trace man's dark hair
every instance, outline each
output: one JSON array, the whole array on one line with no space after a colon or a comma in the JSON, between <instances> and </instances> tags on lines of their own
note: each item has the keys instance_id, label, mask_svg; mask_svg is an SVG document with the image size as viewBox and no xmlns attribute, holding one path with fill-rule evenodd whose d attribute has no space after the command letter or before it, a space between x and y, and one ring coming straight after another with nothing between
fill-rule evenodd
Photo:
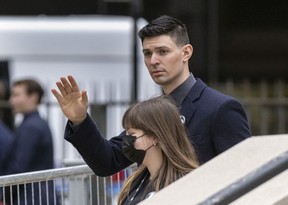
<instances>
[{"instance_id":1,"label":"man's dark hair","mask_svg":"<svg viewBox=\"0 0 288 205\"><path fill-rule=\"evenodd\" d=\"M167 35L171 37L174 41L177 46L182 46L188 44L189 44L189 39L186 26L180 21L175 18L165 15L159 17L152 21L141 29L138 33L138 35L142 42L143 44L143 40L147 37L153 37L163 35Z\"/></svg>"},{"instance_id":2,"label":"man's dark hair","mask_svg":"<svg viewBox=\"0 0 288 205\"><path fill-rule=\"evenodd\" d=\"M44 91L38 82L32 79L22 79L24 80L19 80L14 82L12 87L20 85L24 85L26 90L26 92L29 96L30 95L35 93L38 94L38 103L39 105L41 101L44 94Z\"/></svg>"}]
</instances>

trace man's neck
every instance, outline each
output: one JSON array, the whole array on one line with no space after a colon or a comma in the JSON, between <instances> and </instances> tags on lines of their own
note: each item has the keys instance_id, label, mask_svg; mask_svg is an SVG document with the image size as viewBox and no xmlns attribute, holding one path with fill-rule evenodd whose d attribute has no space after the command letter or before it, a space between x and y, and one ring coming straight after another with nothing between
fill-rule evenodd
<instances>
[{"instance_id":1,"label":"man's neck","mask_svg":"<svg viewBox=\"0 0 288 205\"><path fill-rule=\"evenodd\" d=\"M30 113L38 111L37 106L36 108L34 107L35 108L30 108L25 110L22 114L27 115L25 114L30 114Z\"/></svg>"},{"instance_id":2,"label":"man's neck","mask_svg":"<svg viewBox=\"0 0 288 205\"><path fill-rule=\"evenodd\" d=\"M170 84L166 85L161 85L161 87L163 91L164 94L167 95L168 95L179 86L190 76L190 73L189 73L186 75L178 81L174 83L171 86Z\"/></svg>"}]
</instances>

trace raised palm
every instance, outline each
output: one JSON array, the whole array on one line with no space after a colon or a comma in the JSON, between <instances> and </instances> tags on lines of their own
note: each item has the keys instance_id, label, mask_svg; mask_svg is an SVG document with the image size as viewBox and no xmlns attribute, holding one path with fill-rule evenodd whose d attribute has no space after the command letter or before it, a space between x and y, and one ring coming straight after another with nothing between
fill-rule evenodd
<instances>
[{"instance_id":1,"label":"raised palm","mask_svg":"<svg viewBox=\"0 0 288 205\"><path fill-rule=\"evenodd\" d=\"M86 91L80 91L78 86L75 80L72 76L68 76L67 78L61 77L59 82L56 82L56 84L60 92L60 94L56 89L52 89L51 91L56 98L65 116L74 124L78 124L80 123L86 118L87 114L88 103L88 99Z\"/></svg>"}]
</instances>

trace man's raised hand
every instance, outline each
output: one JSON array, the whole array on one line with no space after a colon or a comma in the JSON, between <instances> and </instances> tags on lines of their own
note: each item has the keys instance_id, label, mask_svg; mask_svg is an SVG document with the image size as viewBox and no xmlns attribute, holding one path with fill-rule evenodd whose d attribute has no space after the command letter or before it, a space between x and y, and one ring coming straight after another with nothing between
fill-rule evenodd
<instances>
[{"instance_id":1,"label":"man's raised hand","mask_svg":"<svg viewBox=\"0 0 288 205\"><path fill-rule=\"evenodd\" d=\"M63 77L60 78L60 81L56 82L56 84L59 90L59 92L55 89L51 89L51 91L56 98L64 114L72 123L76 125L81 123L85 119L87 115L88 101L87 92L85 91L80 91L80 90L73 76L69 75L67 78Z\"/></svg>"}]
</instances>

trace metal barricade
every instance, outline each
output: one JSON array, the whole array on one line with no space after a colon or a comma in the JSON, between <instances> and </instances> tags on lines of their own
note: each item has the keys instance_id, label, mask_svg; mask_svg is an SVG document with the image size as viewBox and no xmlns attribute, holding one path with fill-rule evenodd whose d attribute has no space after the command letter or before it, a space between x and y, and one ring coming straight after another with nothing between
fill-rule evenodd
<instances>
[{"instance_id":1,"label":"metal barricade","mask_svg":"<svg viewBox=\"0 0 288 205\"><path fill-rule=\"evenodd\" d=\"M0 194L2 197L2 203L5 205L42 205L46 204L49 205L113 205L117 203L117 198L120 190L121 190L123 182L131 172L132 168L130 167L112 176L106 177L97 177L87 165L80 165L82 166L77 166L33 172L10 175L0 177Z\"/></svg>"}]
</instances>

